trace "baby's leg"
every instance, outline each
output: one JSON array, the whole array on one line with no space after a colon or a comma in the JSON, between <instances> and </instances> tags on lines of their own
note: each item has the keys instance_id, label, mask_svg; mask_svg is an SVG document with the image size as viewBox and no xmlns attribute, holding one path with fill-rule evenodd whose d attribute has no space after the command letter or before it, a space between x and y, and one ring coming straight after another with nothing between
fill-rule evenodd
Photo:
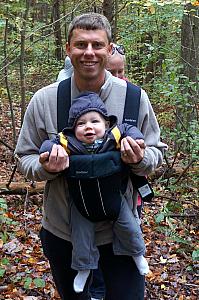
<instances>
[{"instance_id":1,"label":"baby's leg","mask_svg":"<svg viewBox=\"0 0 199 300\"><path fill-rule=\"evenodd\" d=\"M76 293L79 293L83 291L87 280L90 273L90 270L82 270L77 272L79 273L76 276L74 280L73 287Z\"/></svg>"},{"instance_id":2,"label":"baby's leg","mask_svg":"<svg viewBox=\"0 0 199 300\"><path fill-rule=\"evenodd\" d=\"M149 269L147 261L144 257L145 251L145 245L141 230L139 224L138 220L129 207L126 200L123 199L121 205L120 213L118 219L113 225L114 238L113 243L113 250L116 255L125 255L132 256L138 268L141 275L148 273Z\"/></svg>"},{"instance_id":3,"label":"baby's leg","mask_svg":"<svg viewBox=\"0 0 199 300\"><path fill-rule=\"evenodd\" d=\"M80 214L73 202L71 205L70 228L71 226L71 239L73 247L72 256L72 262L71 267L79 272L78 273L74 280L74 290L77 292L82 292L83 290L91 269L97 269L98 267L99 254L98 249L95 244L95 224L88 220Z\"/></svg>"}]
</instances>

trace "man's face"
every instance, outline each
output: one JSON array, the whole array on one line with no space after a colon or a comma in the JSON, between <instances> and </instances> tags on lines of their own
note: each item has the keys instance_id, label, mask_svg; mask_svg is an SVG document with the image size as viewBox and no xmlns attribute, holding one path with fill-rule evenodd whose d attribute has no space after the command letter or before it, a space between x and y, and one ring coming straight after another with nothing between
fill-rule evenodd
<instances>
[{"instance_id":1,"label":"man's face","mask_svg":"<svg viewBox=\"0 0 199 300\"><path fill-rule=\"evenodd\" d=\"M107 36L106 32L103 30L94 30L74 29L71 37L70 44L67 44L66 47L67 53L71 60L74 68L74 73L77 79L86 81L93 80L104 80L105 67L109 58L111 54L112 46L109 42Z\"/></svg>"}]
</instances>

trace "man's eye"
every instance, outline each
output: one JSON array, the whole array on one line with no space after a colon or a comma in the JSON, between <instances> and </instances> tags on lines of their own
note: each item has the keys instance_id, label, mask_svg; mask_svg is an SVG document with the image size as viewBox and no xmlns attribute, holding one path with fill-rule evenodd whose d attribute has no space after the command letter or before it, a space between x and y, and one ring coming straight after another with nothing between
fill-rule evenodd
<instances>
[{"instance_id":1,"label":"man's eye","mask_svg":"<svg viewBox=\"0 0 199 300\"><path fill-rule=\"evenodd\" d=\"M93 48L96 49L101 49L103 46L101 43L97 42L93 44Z\"/></svg>"},{"instance_id":2,"label":"man's eye","mask_svg":"<svg viewBox=\"0 0 199 300\"><path fill-rule=\"evenodd\" d=\"M81 49L85 48L85 44L82 42L78 42L77 44L76 42L76 47L80 49Z\"/></svg>"}]
</instances>

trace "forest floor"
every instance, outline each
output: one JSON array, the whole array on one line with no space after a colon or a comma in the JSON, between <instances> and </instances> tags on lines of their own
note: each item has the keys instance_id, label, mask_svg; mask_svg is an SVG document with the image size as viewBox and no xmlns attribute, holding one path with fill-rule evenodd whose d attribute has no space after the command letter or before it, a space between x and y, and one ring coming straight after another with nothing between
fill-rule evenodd
<instances>
[{"instance_id":1,"label":"forest floor","mask_svg":"<svg viewBox=\"0 0 199 300\"><path fill-rule=\"evenodd\" d=\"M166 300L164 299L189 300L199 300L199 266L198 262L192 259L192 251L197 248L198 238L198 218L195 217L193 207L189 205L190 201L185 201L184 207L188 213L187 217L183 215L177 219L174 214L170 219L165 217L161 214L166 202L166 197L177 197L169 191L166 191L158 181L156 189L156 196L151 204L145 204L143 211L142 222L142 227L147 249L146 257L149 262L150 272L146 279L146 292L145 299ZM0 250L1 254L0 263L0 300L8 299L13 300L23 299L24 300L56 300L60 299L54 286L48 263L42 252L40 241L38 236L41 225L42 209L42 194L29 195L27 188L25 195L0 195L0 215L1 219L0 232ZM12 151L0 142L0 163L1 167L0 182L8 182L14 166ZM2 105L1 109L0 120L1 139L11 145L11 141L9 139L11 135L11 127L7 121L9 114L7 109ZM23 182L26 180L16 171L13 181L18 182Z\"/></svg>"}]
</instances>

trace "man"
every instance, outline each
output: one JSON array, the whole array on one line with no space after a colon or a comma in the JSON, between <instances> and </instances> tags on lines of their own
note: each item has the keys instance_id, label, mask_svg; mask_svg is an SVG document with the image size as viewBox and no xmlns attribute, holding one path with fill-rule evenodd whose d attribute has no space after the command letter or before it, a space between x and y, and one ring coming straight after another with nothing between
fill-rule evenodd
<instances>
[{"instance_id":1,"label":"man","mask_svg":"<svg viewBox=\"0 0 199 300\"><path fill-rule=\"evenodd\" d=\"M70 240L70 230L69 225L70 211L67 203L68 189L63 170L67 168L69 164L68 156L61 145L54 145L49 157L47 153L38 154L40 146L45 139L50 139L57 134L57 95L58 81L38 91L33 97L27 109L16 149L16 153L20 159L19 165L21 170L28 178L36 180L47 180L44 196L44 211L42 223L41 237L44 253L49 260L54 280L61 298L65 300L90 299L88 294L89 278L83 292L76 295L73 289L73 281L77 271L71 269L71 258L72 246ZM71 98L73 99L81 92L87 90L98 93L104 102L109 114L117 115L119 123L122 123L126 91L126 82L113 76L104 69L112 52L111 33L110 24L104 16L93 13L89 13L74 18L69 27L68 40L66 47L67 54L70 58L74 68L71 85ZM103 273L106 287L106 300L139 300L144 299L144 276L140 275L131 257L122 255L114 255L112 248L112 237L111 222L105 222L96 223L96 241L100 255L99 263ZM124 162L131 165L133 172L139 175L146 175L162 163L163 153L167 146L160 142L159 129L155 116L146 93L142 90L141 95L138 125L144 136L146 147L140 147L132 138L124 138L121 147L121 153ZM136 191L129 185L125 196L131 207L132 204L132 192L137 197Z\"/></svg>"}]
</instances>

